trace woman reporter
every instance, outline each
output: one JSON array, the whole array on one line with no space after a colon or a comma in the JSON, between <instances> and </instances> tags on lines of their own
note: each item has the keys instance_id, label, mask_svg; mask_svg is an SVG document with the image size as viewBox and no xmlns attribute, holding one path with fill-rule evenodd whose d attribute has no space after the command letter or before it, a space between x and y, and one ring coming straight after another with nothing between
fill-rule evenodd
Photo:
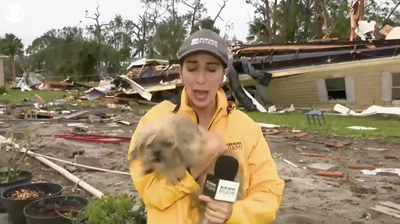
<instances>
[{"instance_id":1,"label":"woman reporter","mask_svg":"<svg viewBox=\"0 0 400 224\"><path fill-rule=\"evenodd\" d=\"M191 167L184 178L176 185L167 185L165 178L156 177L152 174L141 175L140 168L140 161L136 160L130 163L130 171L134 185L147 207L148 224L159 224L164 223L185 224L196 223L198 216L196 209L191 208L190 193L199 188L195 180L209 165L215 162L217 158L228 150L233 150L244 173L243 194L243 199L234 203L219 202L203 195L198 198L208 204L205 216L211 223L254 224L266 224L275 221L275 215L279 208L284 187L284 183L279 177L268 146L260 128L255 122L244 113L236 109L232 102L228 102L224 92L220 87L228 71L228 52L225 40L211 30L203 29L191 35L185 40L177 54L180 64L180 78L184 86L179 102L175 104L165 101L152 108L140 121L133 135L128 155L132 151L137 136L145 126L158 119L175 114L187 116L206 130L207 142L203 157L195 167ZM236 146L228 149L232 145Z\"/></svg>"}]
</instances>

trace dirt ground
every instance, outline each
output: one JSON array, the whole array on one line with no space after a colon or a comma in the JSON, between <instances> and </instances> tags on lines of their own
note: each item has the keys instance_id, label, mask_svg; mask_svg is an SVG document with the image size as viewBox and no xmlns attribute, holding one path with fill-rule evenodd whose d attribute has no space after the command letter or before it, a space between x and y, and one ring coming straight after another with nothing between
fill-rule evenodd
<instances>
[{"instance_id":1,"label":"dirt ground","mask_svg":"<svg viewBox=\"0 0 400 224\"><path fill-rule=\"evenodd\" d=\"M281 207L277 217L276 224L318 224L322 223L333 224L362 224L397 223L399 220L386 215L374 212L368 209L380 201L391 201L395 203L400 203L400 199L397 195L400 190L400 176L376 176L364 175L358 170L346 169L349 164L365 164L388 168L397 168L399 163L397 160L385 159L386 154L393 154L400 149L399 145L384 144L377 141L358 142L341 138L311 134L298 140L292 139L293 133L283 133L278 135L268 135L267 140L276 162L279 173L283 178L289 180L286 185ZM87 143L46 137L34 152L69 161L73 161L72 152L79 149L84 149L84 155L101 157L102 168L128 172L126 158L128 143L117 145L107 144ZM73 169L72 173L101 191L115 194L135 192L129 175L102 172L79 169ZM71 182L46 166L33 159L29 159L26 164L28 169L34 173L34 181L59 182L73 193L90 196ZM68 134L66 123L46 123L22 121L14 121L0 124L0 130L23 130L28 128L43 135L60 134ZM337 178L316 176L314 171L301 168L313 163L328 163L337 165L340 171L346 174L344 178ZM131 137L136 125L128 126L121 124L120 127L110 128L101 123L87 124L97 132L112 132L117 135ZM350 146L338 149L327 148L323 144L310 142L339 142L346 143L353 142ZM342 157L333 159L308 157L300 156L302 152L311 153L328 154ZM137 122L142 113L121 113L128 121ZM389 149L386 153L363 150L364 147L384 148ZM286 159L299 166L298 168L292 166L281 159ZM66 164L55 162L61 166ZM3 119L7 115L1 115Z\"/></svg>"},{"instance_id":2,"label":"dirt ground","mask_svg":"<svg viewBox=\"0 0 400 224\"><path fill-rule=\"evenodd\" d=\"M359 164L365 164L388 168L398 168L398 160L385 159L385 155L393 155L400 149L400 145L383 144L376 141L354 142L348 147L340 149L331 149L319 144L295 140L288 140L283 136L267 136L268 143L275 156L282 157L300 166L296 168L280 160L276 160L278 171L281 176L290 180L286 185L280 210L275 223L280 224L292 223L301 224L316 224L320 223L335 224L358 224L399 223L398 219L372 211L368 209L381 201L388 201L399 203L400 199L397 195L400 189L400 181L399 176L372 176L363 174L358 170L347 169L348 165ZM301 168L313 163L327 163L340 166L338 170L347 174L342 178L337 178L316 176L315 172ZM310 140L320 142L339 142L348 143L353 140L313 134L305 137L300 140ZM299 155L303 152L334 155L335 159L304 157ZM367 147L390 149L386 153L362 150Z\"/></svg>"}]
</instances>

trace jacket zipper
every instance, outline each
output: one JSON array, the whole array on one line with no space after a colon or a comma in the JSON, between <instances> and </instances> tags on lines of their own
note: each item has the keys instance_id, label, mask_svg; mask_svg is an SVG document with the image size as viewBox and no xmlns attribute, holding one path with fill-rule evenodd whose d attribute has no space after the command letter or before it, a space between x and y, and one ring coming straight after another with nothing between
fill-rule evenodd
<instances>
[{"instance_id":1,"label":"jacket zipper","mask_svg":"<svg viewBox=\"0 0 400 224\"><path fill-rule=\"evenodd\" d=\"M197 124L199 124L199 118L197 113L195 113L197 112L193 110L196 116Z\"/></svg>"},{"instance_id":2,"label":"jacket zipper","mask_svg":"<svg viewBox=\"0 0 400 224\"><path fill-rule=\"evenodd\" d=\"M218 112L217 112L215 116L211 122L208 128L209 131L211 127L217 117L220 112L221 112L222 108L220 108Z\"/></svg>"}]
</instances>

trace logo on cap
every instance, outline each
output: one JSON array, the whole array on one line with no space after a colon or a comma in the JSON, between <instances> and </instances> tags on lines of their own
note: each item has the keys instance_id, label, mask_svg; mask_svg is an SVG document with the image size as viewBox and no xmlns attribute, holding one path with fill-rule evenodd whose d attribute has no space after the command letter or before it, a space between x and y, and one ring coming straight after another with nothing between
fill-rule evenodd
<instances>
[{"instance_id":1,"label":"logo on cap","mask_svg":"<svg viewBox=\"0 0 400 224\"><path fill-rule=\"evenodd\" d=\"M207 38L194 38L193 40L192 38L191 45L195 45L203 43L205 44L212 45L216 47L218 47L218 42L214 40Z\"/></svg>"}]
</instances>

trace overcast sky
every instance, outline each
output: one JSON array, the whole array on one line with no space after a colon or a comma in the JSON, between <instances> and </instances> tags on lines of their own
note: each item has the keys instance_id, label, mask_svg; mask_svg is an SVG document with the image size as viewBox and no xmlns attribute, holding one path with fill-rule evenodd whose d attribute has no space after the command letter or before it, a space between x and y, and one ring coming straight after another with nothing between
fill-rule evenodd
<instances>
[{"instance_id":1,"label":"overcast sky","mask_svg":"<svg viewBox=\"0 0 400 224\"><path fill-rule=\"evenodd\" d=\"M12 33L21 38L23 43L26 47L31 44L33 40L53 28L62 28L65 26L77 26L82 19L82 28L93 21L84 18L85 10L89 10L89 13L93 13L98 2L100 6L101 22L108 22L117 14L121 14L123 18L130 19L137 22L138 15L141 14L142 9L140 5L140 0L68 0L63 1L51 0L0 0L0 36L4 36L5 33ZM243 41L247 35L249 21L252 16L254 9L243 0L229 0L221 15L225 22L218 20L216 25L222 29L225 25L226 21L234 22L234 30L230 32L230 36L234 34ZM205 0L209 16L214 17L219 10L219 5L224 1L220 0ZM183 6L179 10L181 11L189 9Z\"/></svg>"}]
</instances>

